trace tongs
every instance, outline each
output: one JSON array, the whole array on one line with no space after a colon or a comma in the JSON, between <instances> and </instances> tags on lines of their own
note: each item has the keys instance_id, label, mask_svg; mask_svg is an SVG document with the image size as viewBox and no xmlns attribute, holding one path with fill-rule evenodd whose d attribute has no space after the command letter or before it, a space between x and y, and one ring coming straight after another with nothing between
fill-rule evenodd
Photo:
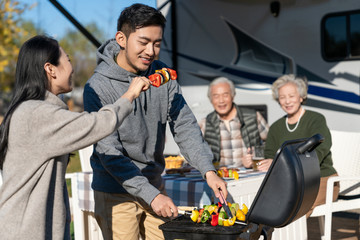
<instances>
[{"instance_id":1,"label":"tongs","mask_svg":"<svg viewBox=\"0 0 360 240\"><path fill-rule=\"evenodd\" d=\"M233 218L233 216L229 207L228 207L226 199L225 199L221 189L220 187L218 188L220 195L219 199L221 204L222 204L222 206L224 209L228 217L229 218L231 218L229 219Z\"/></svg>"}]
</instances>

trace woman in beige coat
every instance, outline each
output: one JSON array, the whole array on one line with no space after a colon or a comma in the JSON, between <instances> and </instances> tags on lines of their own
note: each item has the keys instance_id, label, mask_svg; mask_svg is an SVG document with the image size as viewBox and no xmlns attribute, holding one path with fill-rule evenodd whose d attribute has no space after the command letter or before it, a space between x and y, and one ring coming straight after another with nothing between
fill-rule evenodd
<instances>
[{"instance_id":1,"label":"woman in beige coat","mask_svg":"<svg viewBox=\"0 0 360 240\"><path fill-rule=\"evenodd\" d=\"M73 70L68 56L54 39L44 36L36 36L24 43L20 51L17 64L14 94L10 106L0 127L0 168L3 172L3 184L0 189L0 231L1 239L47 239L70 239L70 215L68 197L65 181L65 175L69 157L69 153L92 144L109 135L120 126L123 120L132 110L132 101L149 88L149 80L144 77L134 77L128 90L115 104L105 106L95 113L78 113L69 111L66 105L57 95L72 91L71 77Z\"/></svg>"}]
</instances>

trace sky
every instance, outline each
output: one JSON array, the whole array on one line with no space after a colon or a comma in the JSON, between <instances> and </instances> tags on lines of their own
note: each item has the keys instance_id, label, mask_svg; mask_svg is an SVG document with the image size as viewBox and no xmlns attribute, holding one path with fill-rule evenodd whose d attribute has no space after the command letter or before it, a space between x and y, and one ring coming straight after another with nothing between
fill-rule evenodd
<instances>
[{"instance_id":1,"label":"sky","mask_svg":"<svg viewBox=\"0 0 360 240\"><path fill-rule=\"evenodd\" d=\"M131 5L134 3L142 3L156 8L156 0L57 0L57 2L63 6L80 24L84 26L91 23L96 23L98 27L102 30L106 39L114 37L116 31L117 21L121 11L126 7ZM67 29L73 30L77 29L49 0L16 0L22 4L35 5L36 6L22 14L22 18L30 20L38 27L44 30L46 34L58 39L64 35Z\"/></svg>"}]
</instances>

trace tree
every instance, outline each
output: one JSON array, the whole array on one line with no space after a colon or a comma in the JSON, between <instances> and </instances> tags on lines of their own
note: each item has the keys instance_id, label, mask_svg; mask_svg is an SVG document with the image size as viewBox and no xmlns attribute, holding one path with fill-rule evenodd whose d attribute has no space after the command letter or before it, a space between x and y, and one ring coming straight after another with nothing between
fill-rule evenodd
<instances>
[{"instance_id":1,"label":"tree","mask_svg":"<svg viewBox=\"0 0 360 240\"><path fill-rule=\"evenodd\" d=\"M83 87L88 79L90 78L93 73L96 66L96 47L80 32L76 30L68 30L65 34L59 41L60 45L69 56L71 60L72 64L74 68L74 73L72 79L73 79L74 87ZM103 40L102 33L94 22L90 24L85 26L87 30L97 37L97 38L101 43Z\"/></svg>"},{"instance_id":2,"label":"tree","mask_svg":"<svg viewBox=\"0 0 360 240\"><path fill-rule=\"evenodd\" d=\"M0 116L7 108L6 106L10 99L11 91L13 89L15 80L15 71L17 58L21 45L30 38L38 34L46 34L44 30L36 27L32 21L26 21L21 18L21 14L26 11L36 7L36 4L30 6L25 4L21 6L19 2L12 0L0 0ZM74 87L83 87L85 83L92 75L96 66L96 47L77 30L68 30L61 40L57 39L62 47L70 57L74 70L73 78ZM95 35L99 41L103 40L102 32L94 23L86 26L89 32Z\"/></svg>"},{"instance_id":3,"label":"tree","mask_svg":"<svg viewBox=\"0 0 360 240\"><path fill-rule=\"evenodd\" d=\"M2 91L9 92L12 88L14 84L14 79L15 67L20 47L25 36L28 36L29 34L21 25L22 21L20 17L21 13L28 9L32 6L24 5L20 5L19 2L10 0L0 0L0 67L0 90Z\"/></svg>"}]
</instances>

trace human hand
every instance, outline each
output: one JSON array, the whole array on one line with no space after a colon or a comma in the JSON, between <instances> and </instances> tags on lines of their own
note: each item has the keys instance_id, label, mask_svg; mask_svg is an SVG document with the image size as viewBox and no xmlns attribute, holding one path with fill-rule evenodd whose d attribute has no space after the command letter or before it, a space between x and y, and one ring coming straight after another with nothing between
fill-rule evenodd
<instances>
[{"instance_id":1,"label":"human hand","mask_svg":"<svg viewBox=\"0 0 360 240\"><path fill-rule=\"evenodd\" d=\"M266 159L259 161L257 166L258 170L264 172L268 171L268 170L270 167L273 161L273 159Z\"/></svg>"},{"instance_id":2,"label":"human hand","mask_svg":"<svg viewBox=\"0 0 360 240\"><path fill-rule=\"evenodd\" d=\"M228 194L227 187L227 183L222 179L214 172L212 171L208 171L205 175L208 186L213 190L216 197L218 198L220 197L219 188L221 188L223 194L225 199L226 199Z\"/></svg>"},{"instance_id":3,"label":"human hand","mask_svg":"<svg viewBox=\"0 0 360 240\"><path fill-rule=\"evenodd\" d=\"M158 216L165 217L177 217L178 215L178 209L173 202L171 198L162 194L158 194L153 200L151 203L151 206L153 210Z\"/></svg>"},{"instance_id":4,"label":"human hand","mask_svg":"<svg viewBox=\"0 0 360 240\"><path fill-rule=\"evenodd\" d=\"M135 98L139 97L140 93L149 89L150 85L150 80L145 77L135 77L130 84L129 88L128 89L122 96L122 98L127 98L131 103Z\"/></svg>"},{"instance_id":5,"label":"human hand","mask_svg":"<svg viewBox=\"0 0 360 240\"><path fill-rule=\"evenodd\" d=\"M247 154L242 158L242 162L245 168L251 168L252 166L252 153L251 148L248 148L247 150Z\"/></svg>"}]
</instances>

